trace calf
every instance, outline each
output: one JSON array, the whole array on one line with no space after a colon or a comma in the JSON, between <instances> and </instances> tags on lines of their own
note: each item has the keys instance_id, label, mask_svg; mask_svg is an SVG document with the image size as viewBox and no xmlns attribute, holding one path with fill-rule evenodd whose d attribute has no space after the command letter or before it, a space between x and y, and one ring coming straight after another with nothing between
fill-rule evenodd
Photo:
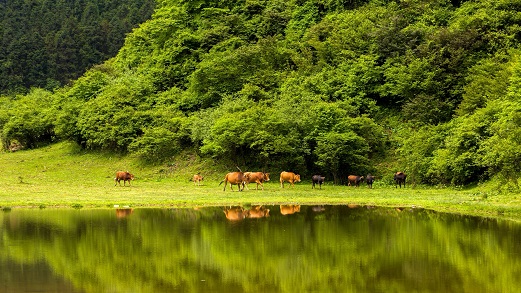
<instances>
[{"instance_id":1,"label":"calf","mask_svg":"<svg viewBox=\"0 0 521 293\"><path fill-rule=\"evenodd\" d=\"M312 176L312 189L315 188L315 184L318 184L320 189L321 189L321 185L324 183L325 179L325 177L323 177L320 175L316 175Z\"/></svg>"},{"instance_id":2,"label":"calf","mask_svg":"<svg viewBox=\"0 0 521 293\"><path fill-rule=\"evenodd\" d=\"M194 175L192 181L193 179L194 185L201 185L203 180L203 175L202 177L199 173Z\"/></svg>"},{"instance_id":3,"label":"calf","mask_svg":"<svg viewBox=\"0 0 521 293\"><path fill-rule=\"evenodd\" d=\"M127 180L128 181L130 187L130 181L134 179L134 175L130 173L127 171L118 171L117 173L116 171L115 183L115 187L119 182L119 185L121 185L120 182L121 180L124 181L124 187Z\"/></svg>"},{"instance_id":4,"label":"calf","mask_svg":"<svg viewBox=\"0 0 521 293\"><path fill-rule=\"evenodd\" d=\"M360 182L365 178L362 176L353 175L349 175L348 178L348 186L352 186L359 187Z\"/></svg>"}]
</instances>

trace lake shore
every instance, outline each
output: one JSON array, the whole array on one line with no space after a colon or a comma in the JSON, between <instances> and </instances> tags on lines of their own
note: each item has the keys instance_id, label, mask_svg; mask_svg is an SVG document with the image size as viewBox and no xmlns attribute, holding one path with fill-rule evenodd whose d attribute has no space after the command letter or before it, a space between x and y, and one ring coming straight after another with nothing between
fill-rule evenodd
<instances>
[{"instance_id":1,"label":"lake shore","mask_svg":"<svg viewBox=\"0 0 521 293\"><path fill-rule=\"evenodd\" d=\"M264 184L264 190L255 190L255 184L251 184L247 190L238 193L236 185L231 191L229 186L223 191L224 186L219 184L226 172L208 163L202 163L195 160L176 162L175 167L155 166L143 166L134 159L118 155L87 152L79 150L69 143L61 143L40 149L0 154L0 184L0 208L4 210L23 208L110 208L127 206L135 208L158 208L211 206L299 204L306 205L340 205L351 204L365 206L400 207L422 208L436 211L521 221L521 196L517 193L502 192L476 187L468 189L442 188L409 185L405 188L397 188L383 180L376 180L373 190L362 184L359 188L341 185L334 185L327 177L322 189L311 189L311 180L304 180L291 187L287 184L284 189L279 185L277 172L273 173L272 180ZM130 186L115 186L114 175L116 170L130 170L137 176ZM199 172L206 176L201 186L195 186L190 177Z\"/></svg>"},{"instance_id":2,"label":"lake shore","mask_svg":"<svg viewBox=\"0 0 521 293\"><path fill-rule=\"evenodd\" d=\"M488 196L474 190L457 190L449 188L436 189L428 188L405 188L400 189L387 186L376 186L372 189L365 187L358 188L345 186L324 185L322 189L311 189L311 182L301 182L292 187L281 188L278 182L266 182L264 190L255 190L252 184L249 190L238 192L235 186L232 192L229 187L224 192L218 181L206 182L201 186L195 186L189 182L180 182L174 179L165 179L157 181L134 181L131 186L115 186L108 177L103 186L94 183L68 184L50 182L44 186L36 184L26 183L11 184L0 188L0 205L3 209L26 208L112 208L116 207L155 208L221 206L298 204L305 205L349 205L415 208L420 208L443 212L498 218L521 221L521 206L519 200L508 195L499 195Z\"/></svg>"}]
</instances>

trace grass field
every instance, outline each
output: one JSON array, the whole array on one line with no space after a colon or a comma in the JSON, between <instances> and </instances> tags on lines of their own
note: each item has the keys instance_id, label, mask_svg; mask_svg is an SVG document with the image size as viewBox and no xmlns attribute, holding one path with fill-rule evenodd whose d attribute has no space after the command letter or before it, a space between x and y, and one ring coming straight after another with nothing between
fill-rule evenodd
<instances>
[{"instance_id":1,"label":"grass field","mask_svg":"<svg viewBox=\"0 0 521 293\"><path fill-rule=\"evenodd\" d=\"M228 186L225 192L219 184L226 172L201 159L187 156L169 165L155 166L144 166L135 159L118 155L86 152L69 143L60 143L35 150L21 151L14 153L0 153L0 207L5 210L17 208L111 208L115 205L137 207L174 207L221 206L259 204L274 205L290 203L295 204L352 204L397 207L411 207L424 208L438 211L500 218L521 221L521 198L518 193L492 192L478 187L462 190L451 188L434 188L420 187L401 189L377 181L372 189L361 187L336 186L328 182L320 189L311 189L311 182L304 180L291 188L287 186L282 190L278 181L278 172L273 172L272 181L265 183L265 190L255 190L255 184L251 184L248 191L238 192L236 186L232 192ZM114 173L118 170L128 170L136 175L131 187L114 186ZM202 186L196 186L190 181L192 174L199 172L206 176Z\"/></svg>"}]
</instances>

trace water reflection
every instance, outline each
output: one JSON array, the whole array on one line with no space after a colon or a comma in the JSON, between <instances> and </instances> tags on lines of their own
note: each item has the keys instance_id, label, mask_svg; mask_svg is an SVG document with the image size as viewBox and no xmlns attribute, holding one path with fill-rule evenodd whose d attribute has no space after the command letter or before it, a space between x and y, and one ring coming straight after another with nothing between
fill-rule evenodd
<instances>
[{"instance_id":1,"label":"water reflection","mask_svg":"<svg viewBox=\"0 0 521 293\"><path fill-rule=\"evenodd\" d=\"M391 209L360 206L314 206L283 205L182 209L60 210L14 210L8 213L0 211L0 292L24 292L37 290L45 292L341 292L514 292L521 286L518 276L521 269L521 226L516 223L438 213L412 208Z\"/></svg>"},{"instance_id":2,"label":"water reflection","mask_svg":"<svg viewBox=\"0 0 521 293\"><path fill-rule=\"evenodd\" d=\"M240 206L228 207L224 209L224 213L227 219L231 221L238 221L242 220L246 218L260 218L269 217L270 209L267 208L261 205L255 205L248 209L243 208L245 207Z\"/></svg>"},{"instance_id":3,"label":"water reflection","mask_svg":"<svg viewBox=\"0 0 521 293\"><path fill-rule=\"evenodd\" d=\"M257 206L252 206L249 210L249 218L260 218L269 217L269 215L270 209L260 205L255 205Z\"/></svg>"},{"instance_id":4,"label":"water reflection","mask_svg":"<svg viewBox=\"0 0 521 293\"><path fill-rule=\"evenodd\" d=\"M300 212L300 205L280 205L280 211L282 215L288 215Z\"/></svg>"},{"instance_id":5,"label":"water reflection","mask_svg":"<svg viewBox=\"0 0 521 293\"><path fill-rule=\"evenodd\" d=\"M245 219L248 215L248 210L247 210L242 207L239 206L235 207L225 208L224 211L225 215L227 219L233 221L237 221Z\"/></svg>"},{"instance_id":6,"label":"water reflection","mask_svg":"<svg viewBox=\"0 0 521 293\"><path fill-rule=\"evenodd\" d=\"M133 209L131 208L116 208L116 217L120 219L125 218L132 214L133 213Z\"/></svg>"}]
</instances>

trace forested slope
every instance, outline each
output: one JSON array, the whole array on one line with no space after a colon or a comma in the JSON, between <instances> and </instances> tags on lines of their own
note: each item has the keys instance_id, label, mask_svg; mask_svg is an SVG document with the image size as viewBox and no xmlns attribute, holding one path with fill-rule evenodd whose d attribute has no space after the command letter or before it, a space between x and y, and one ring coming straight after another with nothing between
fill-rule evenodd
<instances>
[{"instance_id":1,"label":"forested slope","mask_svg":"<svg viewBox=\"0 0 521 293\"><path fill-rule=\"evenodd\" d=\"M461 1L331 1L317 0L261 1L196 1L166 0L157 2L153 17L129 34L117 56L93 68L69 86L53 92L37 89L4 103L0 113L3 143L7 149L15 143L28 148L63 139L74 140L86 148L129 152L150 161L163 162L185 150L196 150L201 156L214 158L217 164L234 163L247 169L294 170L306 175L317 172L339 181L349 173L388 175L389 171L405 170L413 182L433 184L467 184L485 180L496 174L515 183L521 169L521 138L519 126L521 122L519 45L521 34L521 1L491 0Z\"/></svg>"},{"instance_id":2,"label":"forested slope","mask_svg":"<svg viewBox=\"0 0 521 293\"><path fill-rule=\"evenodd\" d=\"M9 0L0 2L0 94L25 93L31 87L39 87L46 88L51 90L79 77L91 66L102 62L115 55L123 44L125 34L130 32L132 28L150 18L155 4L154 0L137 1L133 0L70 0L66 1L48 0Z\"/></svg>"}]
</instances>

